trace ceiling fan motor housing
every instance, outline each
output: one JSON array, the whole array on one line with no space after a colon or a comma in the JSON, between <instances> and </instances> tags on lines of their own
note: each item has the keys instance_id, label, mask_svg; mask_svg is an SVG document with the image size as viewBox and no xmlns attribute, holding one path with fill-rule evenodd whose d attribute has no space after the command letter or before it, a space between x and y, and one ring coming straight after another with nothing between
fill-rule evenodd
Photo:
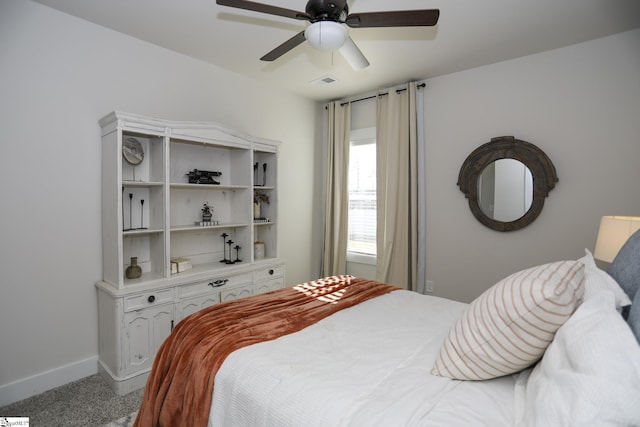
<instances>
[{"instance_id":1,"label":"ceiling fan motor housing","mask_svg":"<svg viewBox=\"0 0 640 427\"><path fill-rule=\"evenodd\" d=\"M337 0L332 1L324 0L309 0L304 11L312 18L312 22L329 20L328 21L344 22L348 14L348 6L345 0L341 1Z\"/></svg>"}]
</instances>

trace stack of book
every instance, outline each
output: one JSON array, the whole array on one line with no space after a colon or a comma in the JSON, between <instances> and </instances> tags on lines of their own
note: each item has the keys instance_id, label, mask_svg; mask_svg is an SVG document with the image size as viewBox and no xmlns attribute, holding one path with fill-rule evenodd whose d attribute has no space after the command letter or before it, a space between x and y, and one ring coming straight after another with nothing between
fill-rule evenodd
<instances>
[{"instance_id":1,"label":"stack of book","mask_svg":"<svg viewBox=\"0 0 640 427\"><path fill-rule=\"evenodd\" d=\"M190 258L179 257L177 258L171 258L171 274L180 273L192 269L192 264Z\"/></svg>"}]
</instances>

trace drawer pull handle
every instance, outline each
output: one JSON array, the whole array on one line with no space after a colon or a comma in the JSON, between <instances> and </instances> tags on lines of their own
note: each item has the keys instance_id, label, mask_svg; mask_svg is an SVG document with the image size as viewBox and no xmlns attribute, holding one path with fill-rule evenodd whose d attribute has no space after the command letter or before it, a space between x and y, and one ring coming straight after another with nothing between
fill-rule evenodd
<instances>
[{"instance_id":1,"label":"drawer pull handle","mask_svg":"<svg viewBox=\"0 0 640 427\"><path fill-rule=\"evenodd\" d=\"M156 299L154 295L150 295L148 298L148 302L151 303L153 303L155 300Z\"/></svg>"},{"instance_id":2,"label":"drawer pull handle","mask_svg":"<svg viewBox=\"0 0 640 427\"><path fill-rule=\"evenodd\" d=\"M218 280L208 283L209 286L214 287L219 287L225 285L227 282L228 284L229 279L218 279Z\"/></svg>"},{"instance_id":3,"label":"drawer pull handle","mask_svg":"<svg viewBox=\"0 0 640 427\"><path fill-rule=\"evenodd\" d=\"M274 270L272 269L270 269L268 273L270 274L268 275L273 275L274 274Z\"/></svg>"}]
</instances>

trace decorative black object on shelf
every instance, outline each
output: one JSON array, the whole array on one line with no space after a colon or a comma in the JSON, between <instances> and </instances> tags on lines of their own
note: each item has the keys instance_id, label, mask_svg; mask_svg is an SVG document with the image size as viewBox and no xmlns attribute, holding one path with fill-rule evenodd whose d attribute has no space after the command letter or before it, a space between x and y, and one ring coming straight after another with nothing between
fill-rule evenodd
<instances>
[{"instance_id":1,"label":"decorative black object on shelf","mask_svg":"<svg viewBox=\"0 0 640 427\"><path fill-rule=\"evenodd\" d=\"M254 178L253 183L254 181L254 186L258 186L258 170L259 164L260 163L256 162L253 167L254 174Z\"/></svg>"},{"instance_id":2,"label":"decorative black object on shelf","mask_svg":"<svg viewBox=\"0 0 640 427\"><path fill-rule=\"evenodd\" d=\"M220 236L222 237L223 242L223 246L224 258L219 262L225 263L229 263L230 260L226 258L226 237L230 236L226 233L222 233Z\"/></svg>"},{"instance_id":3,"label":"decorative black object on shelf","mask_svg":"<svg viewBox=\"0 0 640 427\"><path fill-rule=\"evenodd\" d=\"M241 248L239 245L237 245L233 248L236 250L236 259L232 262L237 263L242 262L240 258L239 260L239 252Z\"/></svg>"},{"instance_id":4,"label":"decorative black object on shelf","mask_svg":"<svg viewBox=\"0 0 640 427\"><path fill-rule=\"evenodd\" d=\"M263 173L262 178L262 182L260 185L259 180L259 164L260 163L256 162L253 167L254 173L254 186L266 186L266 179L267 163L263 163L262 170Z\"/></svg>"},{"instance_id":5,"label":"decorative black object on shelf","mask_svg":"<svg viewBox=\"0 0 640 427\"><path fill-rule=\"evenodd\" d=\"M144 227L143 219L144 205L144 199L141 199L140 204L141 202L141 214L140 212L141 220L141 225L139 229L146 229L146 227Z\"/></svg>"},{"instance_id":6,"label":"decorative black object on shelf","mask_svg":"<svg viewBox=\"0 0 640 427\"><path fill-rule=\"evenodd\" d=\"M266 179L267 163L264 163L263 166L263 181L262 186L266 186Z\"/></svg>"},{"instance_id":7,"label":"decorative black object on shelf","mask_svg":"<svg viewBox=\"0 0 640 427\"><path fill-rule=\"evenodd\" d=\"M187 174L188 178L188 183L197 184L220 185L220 182L215 180L214 177L219 177L223 174L218 171L206 171L195 169Z\"/></svg>"},{"instance_id":8,"label":"decorative black object on shelf","mask_svg":"<svg viewBox=\"0 0 640 427\"><path fill-rule=\"evenodd\" d=\"M129 192L129 227L124 229L123 231L128 231L133 230L132 223L132 204L133 194ZM123 221L123 225L124 227L124 223Z\"/></svg>"},{"instance_id":9,"label":"decorative black object on shelf","mask_svg":"<svg viewBox=\"0 0 640 427\"><path fill-rule=\"evenodd\" d=\"M232 246L234 243L235 242L230 239L226 242L229 247L228 249L229 253L229 258L226 263L229 264L233 264L234 262L235 261L231 260ZM226 258L226 253L225 256Z\"/></svg>"},{"instance_id":10,"label":"decorative black object on shelf","mask_svg":"<svg viewBox=\"0 0 640 427\"><path fill-rule=\"evenodd\" d=\"M201 208L202 216L202 221L206 223L207 223L211 222L212 218L213 211L213 207L207 203L204 203L202 209Z\"/></svg>"}]
</instances>

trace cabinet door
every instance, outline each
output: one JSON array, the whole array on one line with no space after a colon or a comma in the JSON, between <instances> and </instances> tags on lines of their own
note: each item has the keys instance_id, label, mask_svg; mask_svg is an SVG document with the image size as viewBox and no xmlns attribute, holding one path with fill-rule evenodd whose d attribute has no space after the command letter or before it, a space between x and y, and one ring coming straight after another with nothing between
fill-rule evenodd
<instances>
[{"instance_id":1,"label":"cabinet door","mask_svg":"<svg viewBox=\"0 0 640 427\"><path fill-rule=\"evenodd\" d=\"M167 304L131 312L125 313L124 318L123 351L124 349L124 368L125 374L133 373L143 369L150 368L155 354L164 340L171 333L171 324L173 317L173 304Z\"/></svg>"},{"instance_id":2,"label":"cabinet door","mask_svg":"<svg viewBox=\"0 0 640 427\"><path fill-rule=\"evenodd\" d=\"M224 290L220 292L221 302L223 302L238 299L246 297L253 295L253 285L248 285L235 288Z\"/></svg>"}]
</instances>

